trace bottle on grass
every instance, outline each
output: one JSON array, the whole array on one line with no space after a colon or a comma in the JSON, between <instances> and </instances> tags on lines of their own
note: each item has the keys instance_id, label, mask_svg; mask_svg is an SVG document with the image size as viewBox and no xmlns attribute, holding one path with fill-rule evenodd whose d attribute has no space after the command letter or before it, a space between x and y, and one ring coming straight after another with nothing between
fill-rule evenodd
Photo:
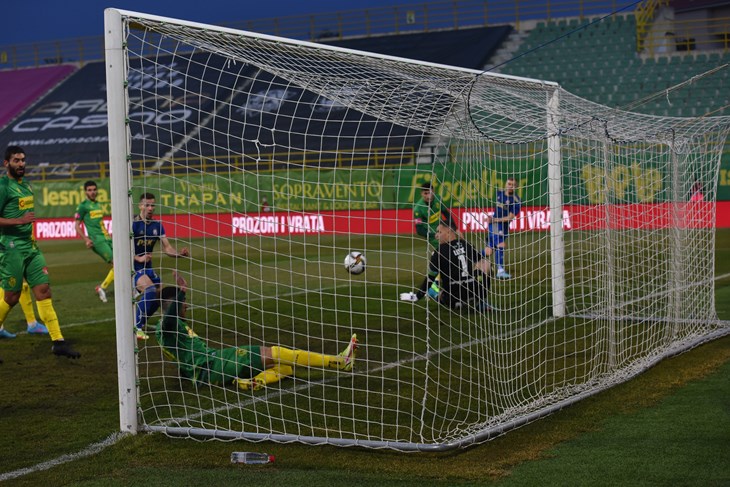
<instances>
[{"instance_id":1,"label":"bottle on grass","mask_svg":"<svg viewBox=\"0 0 730 487\"><path fill-rule=\"evenodd\" d=\"M262 464L273 463L275 459L273 455L257 452L232 452L231 457L231 463L252 464Z\"/></svg>"}]
</instances>

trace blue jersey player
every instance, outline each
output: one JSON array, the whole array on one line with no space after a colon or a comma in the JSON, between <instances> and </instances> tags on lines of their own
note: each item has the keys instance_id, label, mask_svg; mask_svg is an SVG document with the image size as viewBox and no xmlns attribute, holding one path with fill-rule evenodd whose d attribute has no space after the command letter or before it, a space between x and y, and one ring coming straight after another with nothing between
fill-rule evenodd
<instances>
[{"instance_id":1,"label":"blue jersey player","mask_svg":"<svg viewBox=\"0 0 730 487\"><path fill-rule=\"evenodd\" d=\"M170 243L165 233L164 227L161 222L152 219L155 209L155 196L149 193L144 193L139 200L140 215L133 221L132 227L134 246L134 284L140 297L137 303L135 318L136 337L145 341L149 337L144 331L147 320L160 306L159 296L161 280L152 265L152 253L157 242L161 243L163 252L170 257L189 257L189 252L187 248L183 248L178 252Z\"/></svg>"},{"instance_id":2,"label":"blue jersey player","mask_svg":"<svg viewBox=\"0 0 730 487\"><path fill-rule=\"evenodd\" d=\"M505 242L509 232L510 223L518 216L521 210L521 201L515 192L516 184L516 179L510 176L505 183L503 190L497 192L497 196L494 213L489 219L487 245L484 250L485 256L490 256L494 250L495 256L495 264L497 268L496 279L508 279L512 276L504 270L504 256Z\"/></svg>"}]
</instances>

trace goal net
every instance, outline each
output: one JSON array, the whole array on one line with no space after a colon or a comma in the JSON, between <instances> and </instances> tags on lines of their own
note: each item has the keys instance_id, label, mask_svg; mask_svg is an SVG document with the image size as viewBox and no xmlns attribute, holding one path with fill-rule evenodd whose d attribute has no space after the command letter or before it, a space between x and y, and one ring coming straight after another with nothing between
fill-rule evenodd
<instances>
[{"instance_id":1,"label":"goal net","mask_svg":"<svg viewBox=\"0 0 730 487\"><path fill-rule=\"evenodd\" d=\"M111 9L105 14L115 265L120 276L132 268L133 240L129 234L141 195L152 194L167 236L176 248L189 247L191 257L174 259L156 251L152 262L164 284L174 284L173 270L189 282L187 323L208 348L196 357L192 377L166 356L156 338L159 314L148 321L149 340L134 341L135 304L131 280L116 281L121 427L128 431L161 431L171 435L209 438L290 441L423 451L460 447L486 440L637 375L660 360L730 331L716 315L714 297L715 200L720 154L730 128L730 117L686 119L648 116L611 109L571 95L553 83L441 66ZM416 302L401 301L400 294L419 290L435 247L415 231L414 209L426 181L457 224L461 238L479 250L489 247L490 277L477 276L488 290L475 307L452 308L427 295ZM341 371L310 362L260 390L240 389L229 373L214 381L213 366L229 347L276 346L335 356L355 333L360 343L353 371ZM504 188L511 177L521 206L502 236L489 216L509 215ZM343 261L352 250L366 256L365 273L347 273ZM180 359L191 350L173 350Z\"/></svg>"}]
</instances>

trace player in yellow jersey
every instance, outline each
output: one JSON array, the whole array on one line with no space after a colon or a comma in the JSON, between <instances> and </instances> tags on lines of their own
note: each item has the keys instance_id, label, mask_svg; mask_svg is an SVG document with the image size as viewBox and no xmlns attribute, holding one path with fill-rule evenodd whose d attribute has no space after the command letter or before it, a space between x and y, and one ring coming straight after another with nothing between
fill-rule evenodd
<instances>
[{"instance_id":1,"label":"player in yellow jersey","mask_svg":"<svg viewBox=\"0 0 730 487\"><path fill-rule=\"evenodd\" d=\"M96 182L90 180L85 182L84 189L87 199L78 205L75 215L75 227L78 236L85 241L86 247L92 250L111 266L106 277L103 282L95 287L95 292L102 302L107 303L106 289L114 280L112 240L107 231L103 220L105 213L102 204L97 201L98 190ZM82 227L82 221L86 230L86 233Z\"/></svg>"},{"instance_id":2,"label":"player in yellow jersey","mask_svg":"<svg viewBox=\"0 0 730 487\"><path fill-rule=\"evenodd\" d=\"M0 178L0 286L5 290L4 299L0 301L0 327L2 327L11 308L17 304L21 294L23 279L27 281L35 296L40 317L47 327L53 343L52 352L56 355L79 359L80 353L75 350L64 340L53 304L46 261L35 240L33 233L33 224L35 218L34 194L31 186L25 179L26 157L24 149L17 146L9 146L5 151L3 164L8 174Z\"/></svg>"}]
</instances>

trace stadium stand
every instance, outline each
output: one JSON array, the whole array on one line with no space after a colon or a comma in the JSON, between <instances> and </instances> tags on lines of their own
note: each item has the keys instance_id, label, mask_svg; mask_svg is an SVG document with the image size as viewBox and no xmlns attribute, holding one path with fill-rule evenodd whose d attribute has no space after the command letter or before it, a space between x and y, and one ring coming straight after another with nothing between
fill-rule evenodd
<instances>
[{"instance_id":1,"label":"stadium stand","mask_svg":"<svg viewBox=\"0 0 730 487\"><path fill-rule=\"evenodd\" d=\"M619 16L590 25L590 20L581 21L577 18L538 23L528 34L515 54L516 59L501 67L500 72L526 77L557 81L568 91L585 98L609 106L621 107L668 88L730 61L730 53L679 52L655 58L639 56L636 51L636 28L634 15ZM730 79L729 70L723 70L714 76L694 81L691 90L680 90L632 109L639 112L665 116L696 116L711 112L714 108L730 103L730 91L726 88Z\"/></svg>"},{"instance_id":2,"label":"stadium stand","mask_svg":"<svg viewBox=\"0 0 730 487\"><path fill-rule=\"evenodd\" d=\"M0 128L4 127L24 110L76 70L75 65L61 65L39 68L32 68L16 70L0 71L0 110Z\"/></svg>"},{"instance_id":3,"label":"stadium stand","mask_svg":"<svg viewBox=\"0 0 730 487\"><path fill-rule=\"evenodd\" d=\"M149 142L137 121L146 116L145 105L168 103L169 119L157 121L170 127L155 149L159 159L153 163L158 167L175 157L177 148L199 156L203 165L206 158L225 157L248 169L274 169L293 164L304 166L362 165L374 160L387 164L387 158L357 155L357 151L387 151L389 145L400 151L396 164L410 157L425 163L416 155L424 143L420 134L346 110L335 103L244 66L231 73L197 56L181 56L158 72L145 74L143 79L129 80L143 94L144 83L171 83L171 97L162 100L141 98L137 110L130 114L134 146ZM592 19L571 18L547 21L522 22L521 28L535 27L519 33L519 44L512 61L497 67L495 71L526 77L557 81L571 93L610 106L623 107L729 61L730 52L679 51L655 58L636 54L636 23L634 15L619 15L591 24ZM103 177L108 157L104 63L92 62L79 69L68 65L0 72L0 127L0 145L15 143L31 148L43 177ZM482 70L515 31L510 25L340 39L320 39L325 44ZM730 68L692 83L691 89L681 89L631 109L657 115L690 116L703 115L730 103ZM200 86L186 86L185 91L173 85L177 71L200 72ZM214 93L219 101L231 97L236 113L217 114L210 96L192 97L190 93ZM272 127L272 131L253 133L248 117L272 118L263 125ZM254 79L252 86L240 91L235 85L246 79ZM75 168L95 163L97 168L81 175ZM276 146L294 147L297 151L277 155ZM375 141L372 147L357 147L358 139ZM320 125L322 136L311 137L312 125ZM280 115L273 117L266 106L274 103ZM305 133L302 120L308 120L308 137L296 135ZM339 126L338 133L329 133L328 126ZM286 144L276 142L287 134ZM200 133L188 140L193 130ZM353 122L340 125L342 119ZM300 113L305 106L310 113Z\"/></svg>"},{"instance_id":4,"label":"stadium stand","mask_svg":"<svg viewBox=\"0 0 730 487\"><path fill-rule=\"evenodd\" d=\"M376 53L474 69L482 69L487 61L514 29L511 25L419 33L348 39L322 42L325 44Z\"/></svg>"},{"instance_id":5,"label":"stadium stand","mask_svg":"<svg viewBox=\"0 0 730 487\"><path fill-rule=\"evenodd\" d=\"M146 154L156 154L159 160L146 162L159 168L175 156L177 148L202 159L223 157L237 160L248 169L275 169L294 164L318 167L367 164L371 157L358 158L354 153L358 151L386 150L389 146L397 146L401 159L406 147L410 158L415 156L422 136L408 129L372 118L339 105L247 65L228 63L227 59L204 54L178 55L173 58L159 58L156 65L140 74L133 65L129 81L132 108L129 115L133 154L144 144ZM0 134L0 145L18 144L33 151L34 171L46 171L50 167L60 168L44 175L49 178L61 178L73 176L76 165L108 161L108 145L104 62L88 63L49 94L38 104L8 125ZM169 89L165 97L153 97L149 87ZM232 101L220 105L235 107L232 111L219 110L215 100ZM163 113L154 120L149 120L151 106ZM144 132L154 126L161 128L152 139ZM276 147L290 147L286 153L276 154ZM99 176L99 172L86 174L85 177ZM245 123L254 117L258 123ZM183 71L187 77L182 87ZM144 171L152 167L137 167ZM261 126L271 128L263 132Z\"/></svg>"},{"instance_id":6,"label":"stadium stand","mask_svg":"<svg viewBox=\"0 0 730 487\"><path fill-rule=\"evenodd\" d=\"M174 156L178 148L203 159L214 157L240 160L240 165L249 169L274 169L292 165L327 167L337 165L364 165L377 159L382 163L389 163L383 157L359 156L358 151L386 151L394 147L400 164L406 158L415 156L422 142L420 133L366 116L264 73L256 73L251 66L223 66L226 60L196 56L176 56L174 61L160 59L156 71L130 77L130 96L138 101L137 109L130 112L130 126L133 136L133 152L144 143L148 154L153 151L139 121L147 117L146 107L165 105L169 118L157 122L170 128L156 133L154 151L159 159L153 163L159 167ZM108 159L104 63L88 63L0 133L0 145L15 144L30 147L46 178L68 177L80 163L103 163ZM512 29L508 26L493 28L466 29L453 31L344 40L333 44L374 52L466 67L480 67ZM170 86L170 96L163 99L151 98L145 93L150 84ZM231 98L235 113L218 113L213 100L226 100ZM271 127L270 131L261 131L258 124L247 124L246 120L252 117L264 120L262 126ZM184 89L176 84L181 71L189 77ZM276 146L295 148L284 154L276 154ZM253 84L244 90L238 84L252 80ZM200 78L199 85L191 85L189 79ZM312 136L318 126L320 137ZM199 134L187 140L193 130ZM55 171L48 172L47 167L57 167Z\"/></svg>"}]
</instances>

